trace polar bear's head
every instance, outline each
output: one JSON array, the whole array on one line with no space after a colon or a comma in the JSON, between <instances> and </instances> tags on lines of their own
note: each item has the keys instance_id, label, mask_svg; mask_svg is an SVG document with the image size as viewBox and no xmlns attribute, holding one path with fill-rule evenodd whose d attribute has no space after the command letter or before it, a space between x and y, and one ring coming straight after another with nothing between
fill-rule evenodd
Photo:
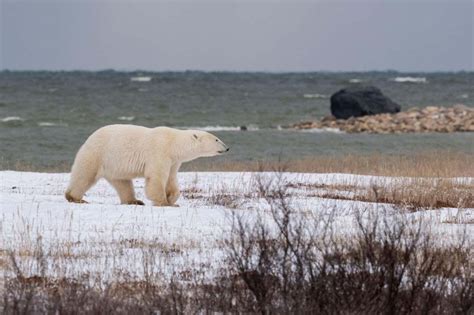
<instances>
[{"instance_id":1,"label":"polar bear's head","mask_svg":"<svg viewBox=\"0 0 474 315\"><path fill-rule=\"evenodd\" d=\"M229 151L229 148L218 138L210 133L203 131L196 130L192 130L192 140L198 157L209 157L219 155Z\"/></svg>"}]
</instances>

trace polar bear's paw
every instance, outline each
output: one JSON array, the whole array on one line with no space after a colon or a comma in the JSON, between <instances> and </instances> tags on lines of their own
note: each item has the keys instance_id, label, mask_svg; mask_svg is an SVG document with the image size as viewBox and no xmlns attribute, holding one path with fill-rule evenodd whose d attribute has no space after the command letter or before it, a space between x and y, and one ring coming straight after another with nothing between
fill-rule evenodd
<instances>
[{"instance_id":1,"label":"polar bear's paw","mask_svg":"<svg viewBox=\"0 0 474 315\"><path fill-rule=\"evenodd\" d=\"M146 204L143 201L139 200L133 200L128 202L127 202L124 204L131 205L139 205L143 206Z\"/></svg>"},{"instance_id":2,"label":"polar bear's paw","mask_svg":"<svg viewBox=\"0 0 474 315\"><path fill-rule=\"evenodd\" d=\"M75 203L87 204L88 202L82 199L78 199L73 197L70 193L71 192L66 192L65 195L65 197L68 202Z\"/></svg>"}]
</instances>

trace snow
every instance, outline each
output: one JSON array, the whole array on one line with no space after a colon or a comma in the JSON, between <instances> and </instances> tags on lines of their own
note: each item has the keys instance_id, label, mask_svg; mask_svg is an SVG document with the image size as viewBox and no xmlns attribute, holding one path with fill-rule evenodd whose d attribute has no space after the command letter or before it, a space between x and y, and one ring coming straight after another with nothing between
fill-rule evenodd
<instances>
[{"instance_id":1,"label":"snow","mask_svg":"<svg viewBox=\"0 0 474 315\"><path fill-rule=\"evenodd\" d=\"M250 221L260 216L269 218L269 205L255 193L258 180L276 185L278 176L282 179L279 183L290 184L290 204L302 215L335 215L335 223L339 233L351 233L354 228L354 213L357 209L379 211L393 215L397 210L392 205L320 198L308 195L308 189L325 191L329 185L355 185L359 187L369 187L373 185L385 185L402 181L408 182L415 179L338 174L198 172L178 173L182 195L178 201L179 207L154 207L144 196L144 181L140 179L133 180L138 199L145 201L146 206L121 205L113 188L104 180L99 181L84 197L90 204L67 203L63 195L69 181L69 174L62 174L0 171L0 270L2 253L12 250L19 252L24 251L23 256L28 256L39 243L57 260L50 262L50 272L76 276L84 272L100 273L105 277L117 270L123 270L140 277L145 272L143 262L152 246L159 246L161 254L158 258L161 273L167 276L188 270L197 266L207 268L209 277L223 264L222 242L230 237L232 213L244 214ZM436 240L442 245L449 245L465 229L471 239L474 234L473 224L463 224L474 220L474 209L458 209L442 208L402 214L417 219L422 218L429 221L430 230L437 235ZM227 207L220 205L219 199L223 194L235 201ZM457 182L474 183L474 178L456 178Z\"/></svg>"}]
</instances>

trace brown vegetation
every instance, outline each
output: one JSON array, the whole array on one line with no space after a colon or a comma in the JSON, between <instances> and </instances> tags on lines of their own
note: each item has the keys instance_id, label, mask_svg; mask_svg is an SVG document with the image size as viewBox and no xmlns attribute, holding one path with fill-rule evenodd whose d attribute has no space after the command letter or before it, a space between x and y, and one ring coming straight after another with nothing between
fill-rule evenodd
<instances>
[{"instance_id":1,"label":"brown vegetation","mask_svg":"<svg viewBox=\"0 0 474 315\"><path fill-rule=\"evenodd\" d=\"M372 183L353 181L328 184L294 180L290 182L286 182L285 187L293 189L287 195L300 198L316 197L327 199L346 200L393 204L411 211L444 208L454 208L458 209L469 208L474 208L474 182L468 179L436 178L389 178L385 181L376 181ZM257 191L237 192L236 187L223 187L206 192L193 185L182 190L183 198L205 200L208 204L223 206L233 209L241 207L246 201L262 197ZM257 172L255 178L259 177Z\"/></svg>"},{"instance_id":2,"label":"brown vegetation","mask_svg":"<svg viewBox=\"0 0 474 315\"><path fill-rule=\"evenodd\" d=\"M376 185L367 186L360 185L319 185L316 187L312 185L301 186L307 191L307 196L311 196L330 199L335 199L394 204L414 210L423 209L433 209L445 207L452 208L474 208L474 183L468 184L458 183L445 179L409 179L411 180L399 181L378 186ZM296 187L292 184L287 184L291 187Z\"/></svg>"},{"instance_id":3,"label":"brown vegetation","mask_svg":"<svg viewBox=\"0 0 474 315\"><path fill-rule=\"evenodd\" d=\"M395 155L381 154L359 155L317 156L294 160L282 161L266 161L244 162L233 161L217 162L203 162L196 164L184 165L183 171L232 171L236 172L249 171L273 171L279 169L284 169L291 172L312 173L341 173L371 175L415 177L474 177L474 154L442 151L435 151L415 153L405 155Z\"/></svg>"},{"instance_id":4,"label":"brown vegetation","mask_svg":"<svg viewBox=\"0 0 474 315\"><path fill-rule=\"evenodd\" d=\"M181 171L230 171L234 172L253 171L271 171L282 169L292 172L313 173L341 173L371 175L417 177L474 177L474 154L439 150L405 154L391 154L373 153L368 155L354 154L327 156L323 155L283 161L230 161L202 160L183 165ZM4 165L0 168L19 171L44 172L70 172L70 165L65 163L52 167L37 167L27 163L18 162L13 165Z\"/></svg>"}]
</instances>

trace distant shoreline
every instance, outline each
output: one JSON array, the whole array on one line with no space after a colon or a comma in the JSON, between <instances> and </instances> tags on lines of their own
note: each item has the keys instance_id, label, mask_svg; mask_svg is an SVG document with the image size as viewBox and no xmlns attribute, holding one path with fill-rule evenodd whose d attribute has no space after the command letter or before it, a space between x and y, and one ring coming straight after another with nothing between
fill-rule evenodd
<instances>
[{"instance_id":1,"label":"distant shoreline","mask_svg":"<svg viewBox=\"0 0 474 315\"><path fill-rule=\"evenodd\" d=\"M211 74L254 74L277 75L306 74L386 74L404 74L408 75L419 74L433 75L438 74L474 74L474 70L458 70L446 71L442 70L438 71L419 71L387 70L373 70L351 71L316 70L302 71L250 71L228 70L145 70L105 69L25 69L0 69L0 75L6 73L86 73L112 73L135 74L139 73L144 74L171 74L175 73L180 74L192 73Z\"/></svg>"}]
</instances>

